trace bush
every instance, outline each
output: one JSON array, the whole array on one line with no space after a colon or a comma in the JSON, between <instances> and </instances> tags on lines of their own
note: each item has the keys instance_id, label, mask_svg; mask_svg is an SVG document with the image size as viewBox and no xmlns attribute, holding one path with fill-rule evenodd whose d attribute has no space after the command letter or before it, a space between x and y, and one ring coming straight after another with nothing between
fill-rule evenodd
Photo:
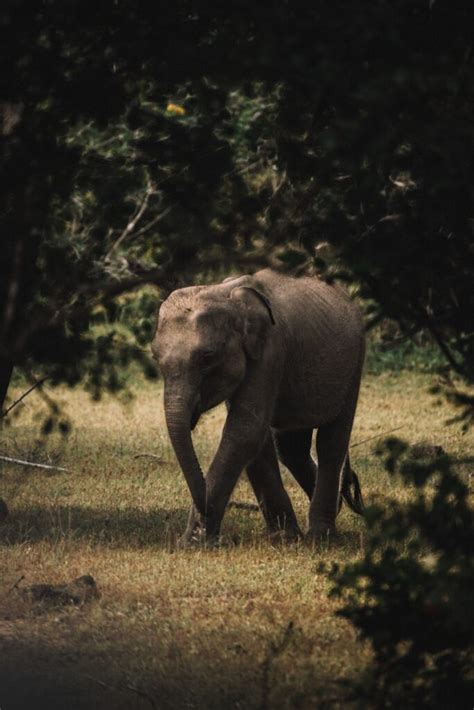
<instances>
[{"instance_id":1,"label":"bush","mask_svg":"<svg viewBox=\"0 0 474 710\"><path fill-rule=\"evenodd\" d=\"M406 506L394 501L384 509L374 506L367 511L368 539L364 559L343 568L334 567L331 574L334 585L332 593L343 598L345 604L339 613L353 623L363 637L371 642L375 656L371 677L355 689L362 705L372 704L376 707L444 707L468 707L472 701L474 690L472 663L474 563L471 552L474 548L473 515L468 503L468 488L454 472L449 457L443 456L430 460L418 459L406 444L397 439L389 439L378 450L385 458L385 467L392 474L399 474L405 483L416 486L416 497Z\"/></svg>"},{"instance_id":2,"label":"bush","mask_svg":"<svg viewBox=\"0 0 474 710\"><path fill-rule=\"evenodd\" d=\"M371 331L367 339L367 349L365 370L371 374L377 375L387 371L398 372L404 370L432 373L438 373L446 370L446 362L440 350L426 334L422 333L412 338L402 335L399 329L394 326L390 329L385 322L385 328L378 327Z\"/></svg>"}]
</instances>

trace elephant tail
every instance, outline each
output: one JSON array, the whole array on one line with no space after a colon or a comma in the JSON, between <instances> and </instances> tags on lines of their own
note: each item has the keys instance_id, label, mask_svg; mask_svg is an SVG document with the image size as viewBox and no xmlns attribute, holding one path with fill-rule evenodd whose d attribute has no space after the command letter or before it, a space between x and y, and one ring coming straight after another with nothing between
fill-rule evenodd
<instances>
[{"instance_id":1,"label":"elephant tail","mask_svg":"<svg viewBox=\"0 0 474 710\"><path fill-rule=\"evenodd\" d=\"M349 458L347 458L343 473L341 492L342 497L350 509L354 512L360 515L364 515L365 506L358 477L351 467L349 462Z\"/></svg>"}]
</instances>

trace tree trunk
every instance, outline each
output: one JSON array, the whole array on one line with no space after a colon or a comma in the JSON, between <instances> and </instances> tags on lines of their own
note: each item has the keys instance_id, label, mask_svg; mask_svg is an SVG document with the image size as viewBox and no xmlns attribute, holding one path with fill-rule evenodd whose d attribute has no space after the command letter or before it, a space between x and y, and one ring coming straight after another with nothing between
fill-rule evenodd
<instances>
[{"instance_id":1,"label":"tree trunk","mask_svg":"<svg viewBox=\"0 0 474 710\"><path fill-rule=\"evenodd\" d=\"M13 364L9 359L0 358L0 412L2 412L4 403L7 393L10 381L13 370Z\"/></svg>"}]
</instances>

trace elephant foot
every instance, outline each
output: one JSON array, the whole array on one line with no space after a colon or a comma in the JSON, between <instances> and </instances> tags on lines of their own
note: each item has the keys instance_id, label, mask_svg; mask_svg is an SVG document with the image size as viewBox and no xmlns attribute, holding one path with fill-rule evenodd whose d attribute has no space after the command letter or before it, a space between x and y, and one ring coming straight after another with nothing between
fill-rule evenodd
<instances>
[{"instance_id":1,"label":"elephant foot","mask_svg":"<svg viewBox=\"0 0 474 710\"><path fill-rule=\"evenodd\" d=\"M283 544L289 544L299 542L303 537L302 533L298 527L287 527L289 528L269 529L268 532L268 537L272 545Z\"/></svg>"},{"instance_id":2,"label":"elephant foot","mask_svg":"<svg viewBox=\"0 0 474 710\"><path fill-rule=\"evenodd\" d=\"M181 550L194 549L214 549L218 547L220 543L220 537L217 535L211 535L205 532L207 531L201 526L197 526L191 531L186 531L177 541L177 549Z\"/></svg>"},{"instance_id":3,"label":"elephant foot","mask_svg":"<svg viewBox=\"0 0 474 710\"><path fill-rule=\"evenodd\" d=\"M314 528L310 528L305 536L305 542L312 547L326 547L336 542L338 537L335 525L319 525Z\"/></svg>"}]
</instances>

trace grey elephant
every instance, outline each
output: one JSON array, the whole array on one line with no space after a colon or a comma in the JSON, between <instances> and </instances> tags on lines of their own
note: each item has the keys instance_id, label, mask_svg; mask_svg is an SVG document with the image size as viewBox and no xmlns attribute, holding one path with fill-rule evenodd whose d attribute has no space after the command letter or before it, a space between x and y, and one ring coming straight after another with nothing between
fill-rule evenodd
<instances>
[{"instance_id":1,"label":"grey elephant","mask_svg":"<svg viewBox=\"0 0 474 710\"><path fill-rule=\"evenodd\" d=\"M359 483L349 464L348 448L358 396L365 349L363 323L359 309L343 290L314 277L295 278L266 268L254 274L228 279L217 285L188 287L173 291L160 307L152 351L159 364L164 380L164 405L169 436L192 497L193 505L182 542L186 544L199 539L210 544L218 538L225 509L240 474L245 469L270 532L280 531L289 539L300 537L300 531L291 502L282 484L278 456L310 498L308 537L316 539L335 532L335 520L343 498L355 512L363 513L363 503ZM219 446L205 479L194 450L191 433L203 413L225 401L228 411ZM311 455L312 432L316 429L317 465Z\"/></svg>"}]
</instances>

